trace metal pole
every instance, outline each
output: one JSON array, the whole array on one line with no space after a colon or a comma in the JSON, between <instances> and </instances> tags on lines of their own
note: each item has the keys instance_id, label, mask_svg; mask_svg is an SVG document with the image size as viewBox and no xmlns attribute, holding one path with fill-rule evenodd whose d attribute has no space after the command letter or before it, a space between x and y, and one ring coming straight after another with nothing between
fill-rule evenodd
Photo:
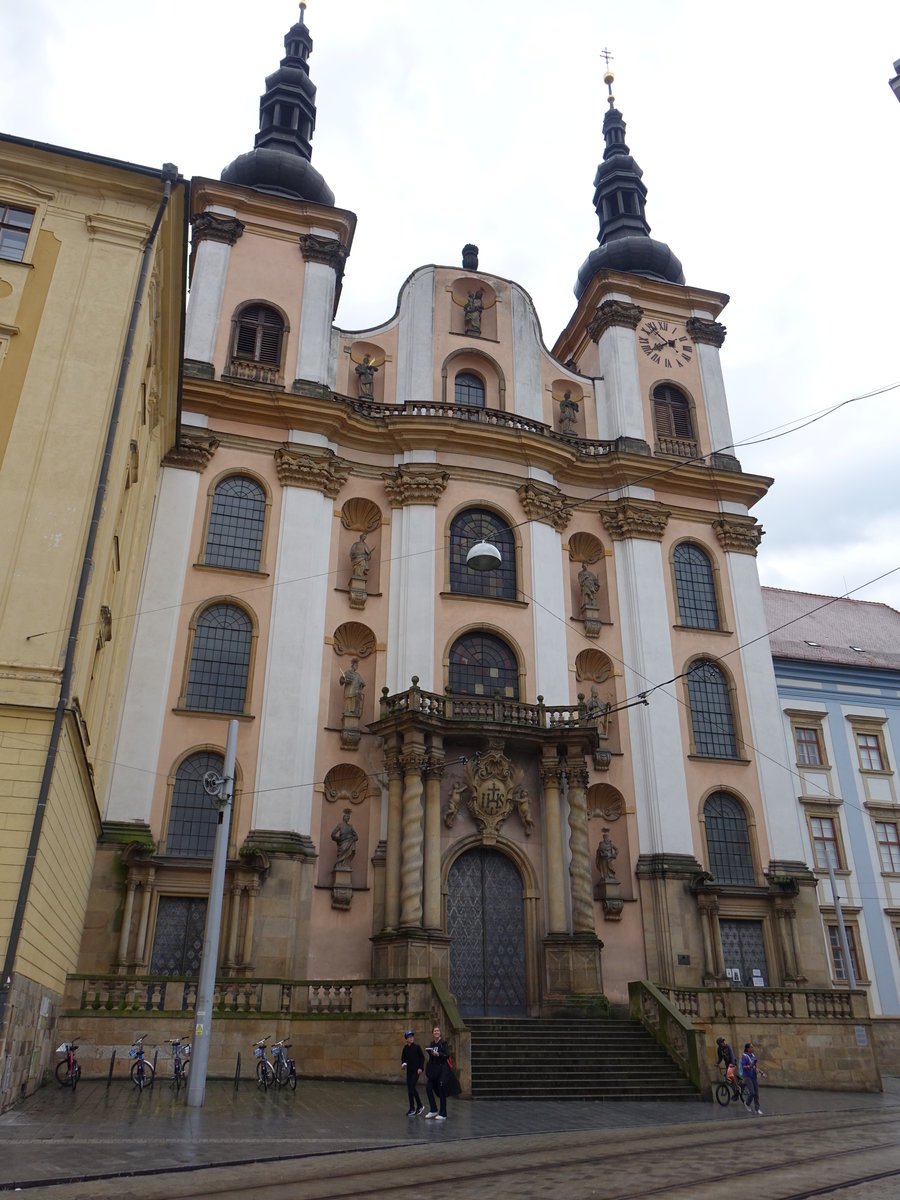
<instances>
[{"instance_id":1,"label":"metal pole","mask_svg":"<svg viewBox=\"0 0 900 1200\"><path fill-rule=\"evenodd\" d=\"M826 847L826 856L831 887L844 963L850 990L856 990L857 982L851 956L841 906L841 902L837 890L833 866Z\"/></svg>"},{"instance_id":2,"label":"metal pole","mask_svg":"<svg viewBox=\"0 0 900 1200\"><path fill-rule=\"evenodd\" d=\"M211 771L204 779L204 787L208 793L215 796L219 811L214 850L205 930L197 998L191 1069L188 1083L187 1102L188 1106L202 1106L205 1094L216 971L220 936L224 884L232 805L238 724L235 719L229 722L223 771L221 778Z\"/></svg>"}]
</instances>

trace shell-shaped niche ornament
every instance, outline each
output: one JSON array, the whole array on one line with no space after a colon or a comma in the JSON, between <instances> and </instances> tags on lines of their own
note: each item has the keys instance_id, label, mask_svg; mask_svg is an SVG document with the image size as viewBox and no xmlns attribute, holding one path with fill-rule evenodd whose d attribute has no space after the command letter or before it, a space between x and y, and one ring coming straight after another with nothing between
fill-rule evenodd
<instances>
[{"instance_id":1,"label":"shell-shaped niche ornament","mask_svg":"<svg viewBox=\"0 0 900 1200\"><path fill-rule=\"evenodd\" d=\"M376 650L376 639L372 629L359 622L346 622L336 629L333 636L333 648L337 655L350 655L365 659Z\"/></svg>"},{"instance_id":2,"label":"shell-shaped niche ornament","mask_svg":"<svg viewBox=\"0 0 900 1200\"><path fill-rule=\"evenodd\" d=\"M371 533L381 525L382 513L378 505L371 500L361 497L352 497L342 504L341 511L341 524L348 530Z\"/></svg>"},{"instance_id":3,"label":"shell-shaped niche ornament","mask_svg":"<svg viewBox=\"0 0 900 1200\"><path fill-rule=\"evenodd\" d=\"M575 661L577 681L589 681L597 683L604 683L613 673L612 663L608 656L601 651L594 649L587 649L578 654Z\"/></svg>"},{"instance_id":4,"label":"shell-shaped niche ornament","mask_svg":"<svg viewBox=\"0 0 900 1200\"><path fill-rule=\"evenodd\" d=\"M324 780L324 794L328 803L353 804L357 805L367 798L370 778L362 768L346 763L341 763L329 770Z\"/></svg>"},{"instance_id":5,"label":"shell-shaped niche ornament","mask_svg":"<svg viewBox=\"0 0 900 1200\"><path fill-rule=\"evenodd\" d=\"M568 539L569 555L571 561L591 564L600 560L604 554L604 550L602 542L592 534L583 531L579 531L572 534Z\"/></svg>"}]
</instances>

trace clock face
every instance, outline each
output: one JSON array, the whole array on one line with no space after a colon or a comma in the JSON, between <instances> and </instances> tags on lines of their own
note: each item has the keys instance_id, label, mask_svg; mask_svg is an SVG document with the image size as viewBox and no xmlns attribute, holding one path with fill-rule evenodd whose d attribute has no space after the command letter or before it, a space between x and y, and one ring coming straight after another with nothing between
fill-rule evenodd
<instances>
[{"instance_id":1,"label":"clock face","mask_svg":"<svg viewBox=\"0 0 900 1200\"><path fill-rule=\"evenodd\" d=\"M693 345L683 326L661 319L651 319L643 322L639 329L639 344L643 352L655 363L664 368L683 367L692 361Z\"/></svg>"}]
</instances>

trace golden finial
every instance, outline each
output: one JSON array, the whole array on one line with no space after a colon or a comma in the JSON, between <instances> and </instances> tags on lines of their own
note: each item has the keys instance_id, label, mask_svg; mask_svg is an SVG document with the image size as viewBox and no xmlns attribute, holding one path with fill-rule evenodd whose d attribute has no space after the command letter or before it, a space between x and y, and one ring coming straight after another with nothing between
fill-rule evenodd
<instances>
[{"instance_id":1,"label":"golden finial","mask_svg":"<svg viewBox=\"0 0 900 1200\"><path fill-rule=\"evenodd\" d=\"M299 9L300 7L300 24L303 25L305 24L305 13L307 6L306 0L300 0Z\"/></svg>"},{"instance_id":2,"label":"golden finial","mask_svg":"<svg viewBox=\"0 0 900 1200\"><path fill-rule=\"evenodd\" d=\"M605 47L604 50L600 52L600 56L605 60L606 65L606 69L603 76L603 81L606 85L608 89L608 101L611 108L614 104L615 97L612 92L612 84L614 81L614 76L612 72L609 68L609 64L613 56Z\"/></svg>"}]
</instances>

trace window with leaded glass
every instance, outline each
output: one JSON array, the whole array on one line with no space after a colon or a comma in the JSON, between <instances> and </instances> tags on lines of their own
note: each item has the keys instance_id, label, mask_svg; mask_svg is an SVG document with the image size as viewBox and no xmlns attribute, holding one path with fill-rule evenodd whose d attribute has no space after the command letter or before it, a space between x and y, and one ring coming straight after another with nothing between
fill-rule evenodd
<instances>
[{"instance_id":1,"label":"window with leaded glass","mask_svg":"<svg viewBox=\"0 0 900 1200\"><path fill-rule=\"evenodd\" d=\"M848 975L841 944L840 931L838 925L828 925L829 946L831 951L835 981L848 982ZM850 957L856 982L862 979L858 952L856 942L855 928L850 925L845 925L845 929Z\"/></svg>"},{"instance_id":2,"label":"window with leaded glass","mask_svg":"<svg viewBox=\"0 0 900 1200\"><path fill-rule=\"evenodd\" d=\"M815 866L820 869L827 870L829 865L834 869L842 869L837 834L834 818L828 817L810 816L809 820L814 852Z\"/></svg>"},{"instance_id":3,"label":"window with leaded glass","mask_svg":"<svg viewBox=\"0 0 900 1200\"><path fill-rule=\"evenodd\" d=\"M0 203L0 259L22 263L34 216L34 211Z\"/></svg>"},{"instance_id":4,"label":"window with leaded glass","mask_svg":"<svg viewBox=\"0 0 900 1200\"><path fill-rule=\"evenodd\" d=\"M720 629L720 624L712 564L706 552L698 546L688 541L676 545L673 554L674 572L680 624L691 628Z\"/></svg>"},{"instance_id":5,"label":"window with leaded glass","mask_svg":"<svg viewBox=\"0 0 900 1200\"><path fill-rule=\"evenodd\" d=\"M725 758L738 758L738 749L728 680L721 668L708 660L696 660L687 670L687 688L693 735L694 753L699 756Z\"/></svg>"},{"instance_id":6,"label":"window with leaded glass","mask_svg":"<svg viewBox=\"0 0 900 1200\"><path fill-rule=\"evenodd\" d=\"M515 540L511 528L495 513L481 509L468 509L457 514L450 525L450 560L449 567L451 592L515 601L517 595ZM467 566L466 557L472 546L487 540L501 552L501 563L495 570L477 571Z\"/></svg>"},{"instance_id":7,"label":"window with leaded glass","mask_svg":"<svg viewBox=\"0 0 900 1200\"><path fill-rule=\"evenodd\" d=\"M856 739L860 764L862 770L877 771L884 771L884 758L879 734L874 733L856 732Z\"/></svg>"},{"instance_id":8,"label":"window with leaded glass","mask_svg":"<svg viewBox=\"0 0 900 1200\"><path fill-rule=\"evenodd\" d=\"M484 408L485 404L485 389L483 381L478 376L471 372L460 372L455 376L454 393L455 404Z\"/></svg>"},{"instance_id":9,"label":"window with leaded glass","mask_svg":"<svg viewBox=\"0 0 900 1200\"><path fill-rule=\"evenodd\" d=\"M796 726L794 730L798 766L823 766L823 757L818 727L806 727Z\"/></svg>"},{"instance_id":10,"label":"window with leaded glass","mask_svg":"<svg viewBox=\"0 0 900 1200\"><path fill-rule=\"evenodd\" d=\"M166 854L185 857L212 857L217 824L218 810L213 798L203 789L203 778L206 773L212 771L219 775L223 773L224 761L223 755L210 751L201 751L188 756L177 769L172 795L166 839Z\"/></svg>"},{"instance_id":11,"label":"window with leaded glass","mask_svg":"<svg viewBox=\"0 0 900 1200\"><path fill-rule=\"evenodd\" d=\"M745 812L737 798L727 792L720 791L710 795L704 803L705 829L710 872L718 883L753 885L755 877L749 830Z\"/></svg>"},{"instance_id":12,"label":"window with leaded glass","mask_svg":"<svg viewBox=\"0 0 900 1200\"><path fill-rule=\"evenodd\" d=\"M238 318L235 339L234 358L275 366L280 366L284 323L280 314L274 309L265 305L257 304L248 306L242 310Z\"/></svg>"},{"instance_id":13,"label":"window with leaded glass","mask_svg":"<svg viewBox=\"0 0 900 1200\"><path fill-rule=\"evenodd\" d=\"M470 632L457 639L452 646L449 657L449 685L453 694L483 696L491 699L498 691L502 699L518 699L518 664L513 650L500 638L488 633Z\"/></svg>"},{"instance_id":14,"label":"window with leaded glass","mask_svg":"<svg viewBox=\"0 0 900 1200\"><path fill-rule=\"evenodd\" d=\"M263 488L253 480L242 476L229 476L216 486L211 506L204 557L205 564L230 569L256 571L260 565L266 508L266 496Z\"/></svg>"},{"instance_id":15,"label":"window with leaded glass","mask_svg":"<svg viewBox=\"0 0 900 1200\"><path fill-rule=\"evenodd\" d=\"M690 405L685 395L673 386L661 384L654 389L652 395L657 434L657 438L670 438L691 440L695 438Z\"/></svg>"},{"instance_id":16,"label":"window with leaded glass","mask_svg":"<svg viewBox=\"0 0 900 1200\"><path fill-rule=\"evenodd\" d=\"M900 873L900 835L897 823L893 822L875 821L875 827L883 871L890 873Z\"/></svg>"},{"instance_id":17,"label":"window with leaded glass","mask_svg":"<svg viewBox=\"0 0 900 1200\"><path fill-rule=\"evenodd\" d=\"M205 608L197 619L191 650L191 657L185 703L185 708L221 712L239 713L244 711L246 698L252 639L252 623L247 613L235 605L220 603Z\"/></svg>"}]
</instances>

